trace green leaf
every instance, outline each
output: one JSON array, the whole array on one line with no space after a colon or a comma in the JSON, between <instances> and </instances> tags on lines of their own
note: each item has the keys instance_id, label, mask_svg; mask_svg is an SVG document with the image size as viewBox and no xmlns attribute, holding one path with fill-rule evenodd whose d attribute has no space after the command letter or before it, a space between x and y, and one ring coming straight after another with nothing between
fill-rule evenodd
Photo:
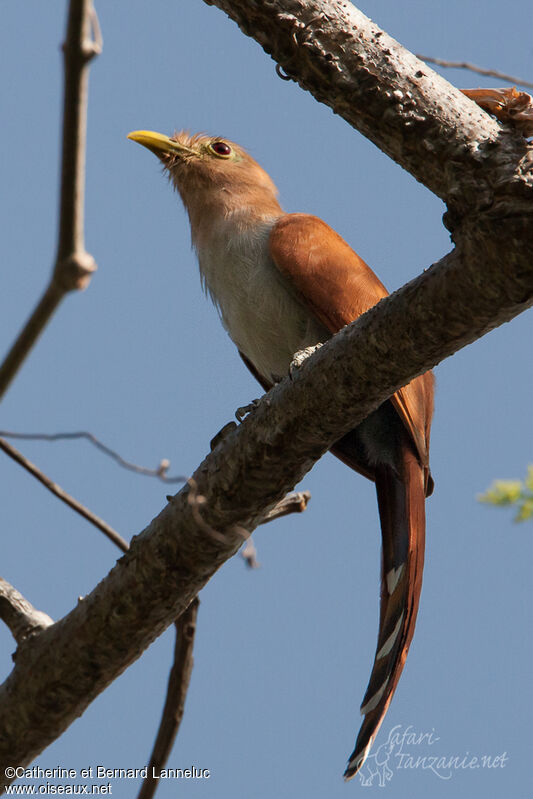
<instances>
[{"instance_id":1,"label":"green leaf","mask_svg":"<svg viewBox=\"0 0 533 799\"><path fill-rule=\"evenodd\" d=\"M521 522L533 518L533 465L529 465L526 476L524 480L495 480L485 493L478 496L478 501L497 506L511 506L515 508L516 512L514 518L514 522Z\"/></svg>"}]
</instances>

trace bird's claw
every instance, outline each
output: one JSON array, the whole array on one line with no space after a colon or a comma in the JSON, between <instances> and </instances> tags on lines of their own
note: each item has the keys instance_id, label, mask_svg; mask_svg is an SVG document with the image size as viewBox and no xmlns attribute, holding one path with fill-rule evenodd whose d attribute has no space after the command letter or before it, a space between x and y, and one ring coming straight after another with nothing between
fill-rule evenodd
<instances>
[{"instance_id":1,"label":"bird's claw","mask_svg":"<svg viewBox=\"0 0 533 799\"><path fill-rule=\"evenodd\" d=\"M241 423L247 414L251 413L258 405L260 401L259 399L253 399L248 405L240 407L236 410L235 415L238 422Z\"/></svg>"}]
</instances>

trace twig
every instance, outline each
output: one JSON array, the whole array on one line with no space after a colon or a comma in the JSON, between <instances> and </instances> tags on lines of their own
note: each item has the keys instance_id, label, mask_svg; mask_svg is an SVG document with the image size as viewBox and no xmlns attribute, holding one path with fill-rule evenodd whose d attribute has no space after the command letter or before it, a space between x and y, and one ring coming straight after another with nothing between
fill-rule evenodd
<instances>
[{"instance_id":1,"label":"twig","mask_svg":"<svg viewBox=\"0 0 533 799\"><path fill-rule=\"evenodd\" d=\"M50 491L75 511L93 524L124 552L128 550L128 544L117 532L95 514L66 492L58 485L49 478L17 450L0 437L0 448L10 457L21 465Z\"/></svg>"},{"instance_id":2,"label":"twig","mask_svg":"<svg viewBox=\"0 0 533 799\"><path fill-rule=\"evenodd\" d=\"M60 303L69 291L85 289L96 267L93 257L85 251L83 230L84 218L85 150L89 62L101 49L101 37L95 11L91 0L71 0L64 48L64 69L65 77L60 211L58 241L56 261L50 283L12 346L0 368L0 399L6 391L34 344Z\"/></svg>"},{"instance_id":3,"label":"twig","mask_svg":"<svg viewBox=\"0 0 533 799\"><path fill-rule=\"evenodd\" d=\"M257 550L251 536L247 541L244 547L242 548L240 553L245 562L249 569L256 569L260 567L260 564L257 557Z\"/></svg>"},{"instance_id":4,"label":"twig","mask_svg":"<svg viewBox=\"0 0 533 799\"><path fill-rule=\"evenodd\" d=\"M431 63L446 68L464 69L479 74L500 79L504 81L523 86L533 88L533 83L523 80L520 78L513 76L494 70L482 68L468 62L456 62L444 60L423 55L417 54L417 58L426 62Z\"/></svg>"},{"instance_id":5,"label":"twig","mask_svg":"<svg viewBox=\"0 0 533 799\"><path fill-rule=\"evenodd\" d=\"M290 493L269 511L265 515L259 523L265 524L290 514L295 513L300 513L306 510L308 504L311 498L311 493L308 491ZM257 550L250 535L240 553L246 564L251 569L256 569L261 567L257 557Z\"/></svg>"},{"instance_id":6,"label":"twig","mask_svg":"<svg viewBox=\"0 0 533 799\"><path fill-rule=\"evenodd\" d=\"M260 523L265 524L292 513L300 513L305 511L311 498L311 493L308 491L290 493L264 516Z\"/></svg>"},{"instance_id":7,"label":"twig","mask_svg":"<svg viewBox=\"0 0 533 799\"><path fill-rule=\"evenodd\" d=\"M183 717L186 697L190 681L193 665L193 651L199 600L197 596L175 623L176 631L176 638L173 665L169 676L166 699L159 728L150 759L148 770L148 775L144 780L138 795L138 799L152 799L159 783L158 779L154 775L159 775L169 756Z\"/></svg>"},{"instance_id":8,"label":"twig","mask_svg":"<svg viewBox=\"0 0 533 799\"><path fill-rule=\"evenodd\" d=\"M170 753L181 721L193 663L192 653L193 649L197 608L200 601L196 598L182 616L176 620L176 641L173 666L170 673L165 704L151 759L149 775L153 774L152 768L162 768ZM51 619L33 608L14 588L0 579L0 616L9 627L18 643L31 633L53 623ZM56 496L97 527L116 545L125 553L130 546L117 532L52 481L16 449L0 437L0 448L28 471ZM153 796L160 781L147 777L138 795L146 799Z\"/></svg>"},{"instance_id":9,"label":"twig","mask_svg":"<svg viewBox=\"0 0 533 799\"><path fill-rule=\"evenodd\" d=\"M156 477L167 483L182 483L187 481L186 477L177 475L168 477L166 473L170 466L170 461L167 459L162 459L159 465L156 469L152 469L135 464L126 460L118 453L106 445L90 432L83 431L69 432L64 432L52 434L38 433L19 433L11 431L0 430L0 437L27 440L39 440L48 441L82 439L87 440L100 450L113 459L122 467L129 470L143 475Z\"/></svg>"},{"instance_id":10,"label":"twig","mask_svg":"<svg viewBox=\"0 0 533 799\"><path fill-rule=\"evenodd\" d=\"M0 577L0 617L8 627L16 641L19 644L31 634L43 630L55 622L45 613L34 608L29 601L4 579Z\"/></svg>"},{"instance_id":11,"label":"twig","mask_svg":"<svg viewBox=\"0 0 533 799\"><path fill-rule=\"evenodd\" d=\"M175 621L176 633L176 641L173 664L170 673L165 704L150 763L149 775L144 782L139 795L139 799L148 799L153 796L160 782L152 777L154 771L163 767L171 751L182 717L193 664L193 651L197 610L199 601L196 597L185 612ZM15 589L0 578L0 615L12 632L18 644L31 633L44 628L53 622L47 615L38 611ZM28 471L56 496L93 524L125 553L129 548L128 543L112 528L66 492L49 478L12 446L0 437L0 448Z\"/></svg>"},{"instance_id":12,"label":"twig","mask_svg":"<svg viewBox=\"0 0 533 799\"><path fill-rule=\"evenodd\" d=\"M217 530L207 523L203 518L200 511L200 507L206 504L206 497L198 493L198 487L195 479L191 477L186 480L190 489L187 495L187 503L191 509L194 518L198 526L212 539L222 544L228 543L232 537L232 533L241 538L243 542L249 540L250 534L244 527L237 526L232 526L227 533L221 532Z\"/></svg>"},{"instance_id":13,"label":"twig","mask_svg":"<svg viewBox=\"0 0 533 799\"><path fill-rule=\"evenodd\" d=\"M86 40L86 47L90 58L101 54L103 47L103 38L99 21L96 11L91 1L89 11L89 15L92 33L92 39ZM92 50L92 56L91 53L91 48Z\"/></svg>"}]
</instances>

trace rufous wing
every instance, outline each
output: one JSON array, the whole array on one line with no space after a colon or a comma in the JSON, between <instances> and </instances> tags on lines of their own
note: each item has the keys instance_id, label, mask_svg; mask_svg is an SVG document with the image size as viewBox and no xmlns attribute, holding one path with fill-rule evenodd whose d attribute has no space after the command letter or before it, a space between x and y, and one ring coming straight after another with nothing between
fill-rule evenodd
<instances>
[{"instance_id":1,"label":"rufous wing","mask_svg":"<svg viewBox=\"0 0 533 799\"><path fill-rule=\"evenodd\" d=\"M333 335L356 319L388 295L386 288L372 270L339 235L322 220L311 215L297 213L284 215L273 227L270 237L270 253L274 263L287 280L299 299ZM403 387L390 398L411 437L424 467L428 468L429 430L433 407L433 378L431 373L426 373ZM369 476L363 467L362 472ZM428 483L432 485L428 474Z\"/></svg>"},{"instance_id":2,"label":"rufous wing","mask_svg":"<svg viewBox=\"0 0 533 799\"><path fill-rule=\"evenodd\" d=\"M374 273L367 265L335 231L319 218L305 214L287 214L274 225L270 237L270 253L275 264L288 281L302 302L333 335L374 305L388 293L384 286Z\"/></svg>"}]
</instances>

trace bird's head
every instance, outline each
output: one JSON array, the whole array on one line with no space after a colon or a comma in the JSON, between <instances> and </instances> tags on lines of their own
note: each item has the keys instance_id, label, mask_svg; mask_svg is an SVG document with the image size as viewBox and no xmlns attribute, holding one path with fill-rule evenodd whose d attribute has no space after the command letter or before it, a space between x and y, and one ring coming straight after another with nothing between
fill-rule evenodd
<instances>
[{"instance_id":1,"label":"bird's head","mask_svg":"<svg viewBox=\"0 0 533 799\"><path fill-rule=\"evenodd\" d=\"M281 210L277 200L277 189L269 176L255 160L240 146L226 139L199 134L192 135L185 131L179 132L170 137L155 132L142 130L129 133L128 138L141 144L150 150L160 159L181 196L190 216L193 229L207 214L228 217L245 212L255 217L280 215Z\"/></svg>"}]
</instances>

